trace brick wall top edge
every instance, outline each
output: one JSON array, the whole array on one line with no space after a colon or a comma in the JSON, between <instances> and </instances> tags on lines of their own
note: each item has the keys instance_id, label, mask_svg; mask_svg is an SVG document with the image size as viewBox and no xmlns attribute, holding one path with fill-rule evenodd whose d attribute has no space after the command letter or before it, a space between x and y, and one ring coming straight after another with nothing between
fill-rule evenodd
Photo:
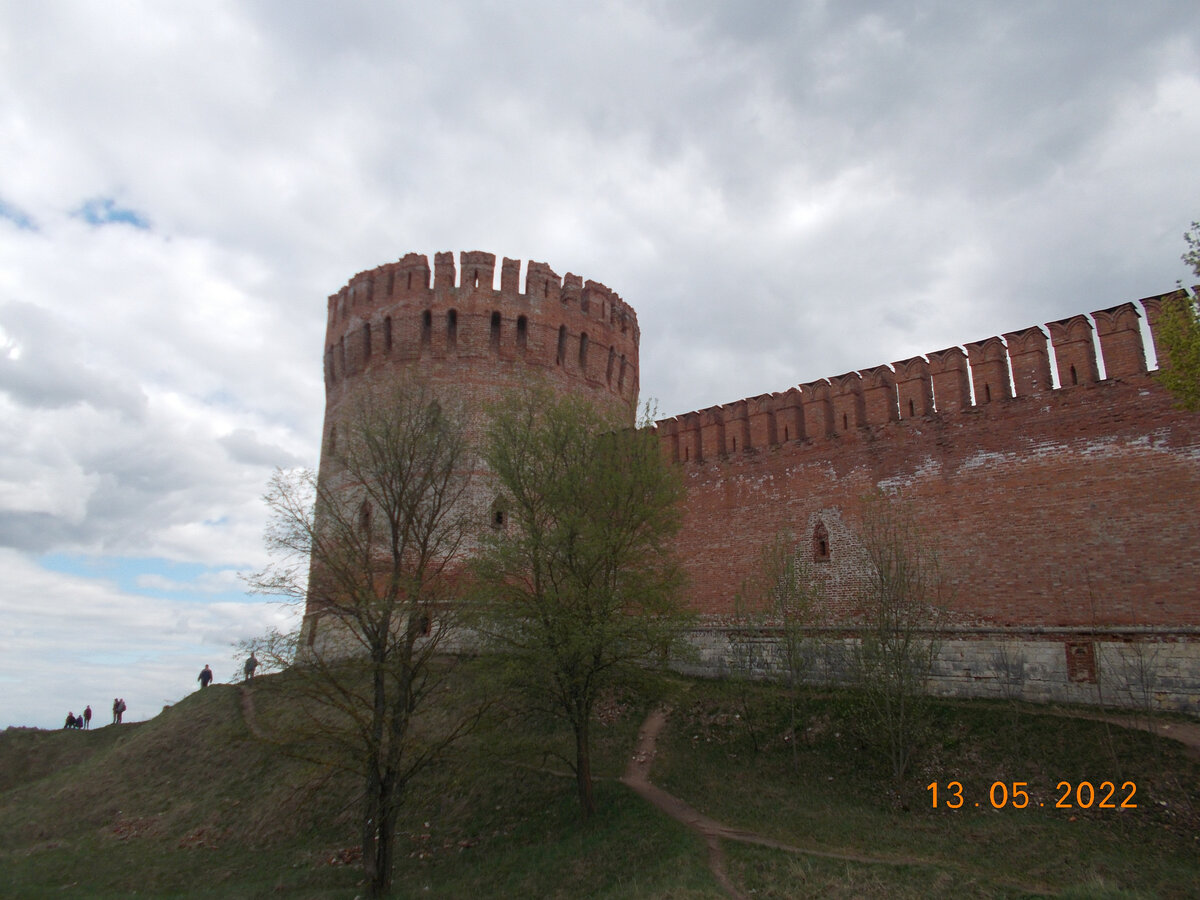
<instances>
[{"instance_id":1,"label":"brick wall top edge","mask_svg":"<svg viewBox=\"0 0 1200 900\"><path fill-rule=\"evenodd\" d=\"M915 378L927 378L936 372L968 367L968 353L974 348L979 360L1000 359L1029 350L1047 341L1047 332L1056 341L1090 339L1093 332L1092 319L1086 314L1078 314L1041 326L1035 325L1009 332L1002 337L995 336L894 362L800 384L781 391L760 394L748 399L758 401L798 393L810 401L826 394L830 387L837 388L859 383L859 378L874 385L881 383L881 379L905 380ZM1128 301L1090 315L1104 320L1106 329L1118 322L1127 327L1135 326L1142 313L1134 303ZM1148 308L1169 299L1189 296L1184 289L1147 297L1137 302ZM697 413L680 413L662 421L676 420L679 427L687 427L687 418ZM706 408L702 411L710 415L715 411L731 409L739 400ZM1098 354L1102 356L1102 348L1097 348ZM1200 285L1195 290L1200 293Z\"/></svg>"},{"instance_id":2,"label":"brick wall top edge","mask_svg":"<svg viewBox=\"0 0 1200 900\"><path fill-rule=\"evenodd\" d=\"M636 311L616 293L600 282L570 273L560 278L548 264L530 260L527 267L524 291L519 286L520 260L503 258L500 290L494 289L496 255L482 251L462 251L457 266L452 252L437 252L431 269L427 255L411 252L396 261L357 273L337 292L328 297L328 306L331 322L339 303L346 303L354 290L366 290L373 283L373 293L370 305L377 306L388 299L388 278L392 276L392 299L432 294L462 296L475 294L488 295L521 305L555 299L568 306L581 307L586 300L588 315L600 318L603 303L607 305L609 325L623 326L626 332L640 338ZM409 274L419 275L409 285Z\"/></svg>"}]
</instances>

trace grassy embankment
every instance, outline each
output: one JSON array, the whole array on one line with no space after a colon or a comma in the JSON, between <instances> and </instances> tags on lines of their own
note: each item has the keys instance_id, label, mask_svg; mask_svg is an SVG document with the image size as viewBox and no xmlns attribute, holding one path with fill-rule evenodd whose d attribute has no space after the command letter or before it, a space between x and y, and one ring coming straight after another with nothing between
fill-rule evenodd
<instances>
[{"instance_id":1,"label":"grassy embankment","mask_svg":"<svg viewBox=\"0 0 1200 900\"><path fill-rule=\"evenodd\" d=\"M708 868L704 841L617 783L649 704L665 698L673 707L652 774L653 781L719 821L796 848L882 861L859 862L725 840L721 843L732 880L753 897L960 897L964 896L1193 897L1200 893L1200 759L1177 743L1100 722L1000 703L938 703L928 747L899 791L861 729L852 693L815 693L805 698L795 748L787 732L786 704L777 688L670 679L655 696L631 696L610 704L597 731L598 816L581 824L570 776L549 751L568 752L569 734L502 710L411 789L399 839L396 896L709 898L723 896ZM189 697L149 722L80 732L8 731L0 736L0 895L18 897L314 897L353 897L361 891L358 867L336 864L357 844L353 781L290 757L248 729L238 687L218 685ZM1112 802L1119 805L1136 783L1135 809L1084 808L1056 809L1060 781L1116 784ZM257 719L268 732L290 716L278 677L255 684ZM999 780L1011 793L1005 809L993 809L988 790ZM1012 782L1027 782L1029 806L1013 809ZM951 780L963 784L963 809L946 809ZM464 671L458 695L472 697L476 682ZM932 809L927 783L939 781L939 808Z\"/></svg>"}]
</instances>

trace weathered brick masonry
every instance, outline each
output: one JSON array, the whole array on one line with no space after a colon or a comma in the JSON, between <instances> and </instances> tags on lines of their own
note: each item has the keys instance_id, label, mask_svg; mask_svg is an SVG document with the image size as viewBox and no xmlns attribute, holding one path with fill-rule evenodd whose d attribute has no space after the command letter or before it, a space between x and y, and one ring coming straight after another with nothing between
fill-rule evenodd
<instances>
[{"instance_id":1,"label":"weathered brick masonry","mask_svg":"<svg viewBox=\"0 0 1200 900\"><path fill-rule=\"evenodd\" d=\"M850 525L859 517L862 497L878 487L903 493L940 556L953 588L952 630L939 664L937 690L993 694L1015 688L1025 696L1087 701L1100 699L1196 710L1200 680L1200 416L1179 412L1146 370L1137 306L1129 303L1093 314L1107 378L1100 380L1091 321L1082 315L1048 325L1060 386L1053 387L1046 335L1035 327L910 359L660 421L664 453L684 467L689 497L679 547L691 576L691 602L714 626L733 611L734 595L775 533L791 531L832 577L831 625L854 620L861 556ZM730 649L715 626L699 638L708 670L729 666ZM1152 331L1164 296L1142 300ZM825 558L808 545L819 528L829 534ZM1149 658L1156 664L1136 685L1127 676ZM1018 662L1016 673L998 671L999 659Z\"/></svg>"},{"instance_id":2,"label":"weathered brick masonry","mask_svg":"<svg viewBox=\"0 0 1200 900\"><path fill-rule=\"evenodd\" d=\"M726 630L736 594L767 540L791 530L833 583L830 626L852 625L862 565L854 534L862 496L878 487L903 492L938 549L954 587L953 625L940 656L934 690L1093 702L1102 700L1200 711L1200 415L1180 412L1147 372L1137 305L1127 304L917 357L667 419L657 423L665 455L683 468L689 495L678 547L690 575L689 600L705 622L695 635L702 671L719 672L731 664ZM325 449L350 400L412 366L434 383L457 390L475 412L536 370L564 391L583 393L633 419L638 389L638 329L635 311L602 285L531 263L521 292L519 262L505 258L496 291L494 255L479 252L436 255L434 270L417 254L359 275L328 301ZM1165 295L1139 301L1152 333Z\"/></svg>"}]
</instances>

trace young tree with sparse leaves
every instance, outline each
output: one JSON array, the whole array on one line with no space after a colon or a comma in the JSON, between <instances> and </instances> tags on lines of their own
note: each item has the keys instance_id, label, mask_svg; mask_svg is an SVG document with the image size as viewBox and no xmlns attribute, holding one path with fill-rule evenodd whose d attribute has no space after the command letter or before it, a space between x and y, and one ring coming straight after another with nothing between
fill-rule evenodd
<instances>
[{"instance_id":1,"label":"young tree with sparse leaves","mask_svg":"<svg viewBox=\"0 0 1200 900\"><path fill-rule=\"evenodd\" d=\"M575 753L571 765L584 818L595 812L591 768L591 726L598 697L639 674L644 667L663 661L679 637L683 618L679 597L682 575L670 544L679 527L683 489L679 472L663 460L657 436L648 428L636 429L601 413L586 400L532 388L496 406L491 417L484 454L488 468L497 480L501 526L484 538L476 569L486 613L484 631L502 651L517 685L535 708L567 721L574 732Z\"/></svg>"},{"instance_id":2,"label":"young tree with sparse leaves","mask_svg":"<svg viewBox=\"0 0 1200 900\"><path fill-rule=\"evenodd\" d=\"M1190 411L1200 410L1200 307L1195 297L1182 296L1164 303L1156 330L1157 347L1160 357L1158 379L1175 397L1179 406ZM1183 235L1189 249L1181 257L1192 269L1196 277L1200 279L1200 222L1193 222L1189 231Z\"/></svg>"},{"instance_id":3,"label":"young tree with sparse leaves","mask_svg":"<svg viewBox=\"0 0 1200 900\"><path fill-rule=\"evenodd\" d=\"M900 499L879 491L864 498L862 524L858 535L869 570L869 579L860 601L864 618L856 662L857 674L864 701L868 736L883 745L896 782L902 779L927 727L928 683L950 600L949 589L936 548L918 525L911 506Z\"/></svg>"},{"instance_id":4,"label":"young tree with sparse leaves","mask_svg":"<svg viewBox=\"0 0 1200 900\"><path fill-rule=\"evenodd\" d=\"M799 766L797 743L797 711L800 693L811 671L817 640L814 629L825 592L825 584L815 571L810 559L801 555L794 534L781 532L762 548L758 566L744 583L736 599L736 607L756 634L763 631L776 635L789 695L791 740L794 768Z\"/></svg>"},{"instance_id":5,"label":"young tree with sparse leaves","mask_svg":"<svg viewBox=\"0 0 1200 900\"><path fill-rule=\"evenodd\" d=\"M474 722L473 716L447 717L428 713L445 666L438 652L453 625L460 584L461 552L480 521L469 492L473 463L459 415L421 383L409 382L365 400L338 427L338 445L326 457L320 479L312 471L276 472L265 498L272 517L265 537L275 562L250 580L258 591L284 595L316 613L319 640L300 647L288 683L299 684L294 711L305 720L289 722L310 758L349 769L362 778L363 800L361 823L364 866L373 896L385 895L391 883L396 823L408 783ZM416 721L420 712L437 723Z\"/></svg>"}]
</instances>

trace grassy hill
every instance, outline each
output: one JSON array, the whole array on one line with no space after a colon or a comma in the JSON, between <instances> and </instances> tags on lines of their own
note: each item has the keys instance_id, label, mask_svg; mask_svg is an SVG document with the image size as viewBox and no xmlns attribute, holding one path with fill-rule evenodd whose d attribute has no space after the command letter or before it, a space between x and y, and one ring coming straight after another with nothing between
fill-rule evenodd
<instances>
[{"instance_id":1,"label":"grassy hill","mask_svg":"<svg viewBox=\"0 0 1200 900\"><path fill-rule=\"evenodd\" d=\"M401 828L396 896L712 898L726 896L710 871L703 839L617 783L649 706L665 700L672 708L651 775L655 783L708 815L755 837L721 842L729 875L747 897L908 897L1019 896L1192 897L1200 894L1200 760L1181 744L1099 721L1002 703L939 703L916 773L896 787L850 692L806 695L794 741L781 693L770 686L671 679L647 693L611 698L597 730L598 816L580 823L571 779L554 753L569 749L568 734L503 709L412 789ZM148 722L77 732L11 729L0 735L0 895L7 897L356 897L362 876L353 861L357 830L354 781L290 757L252 732L241 688L219 684L190 696ZM278 675L255 682L251 722L278 723L288 715ZM1078 783L1114 782L1113 808L1079 808ZM951 780L963 784L963 808L946 809ZM1027 782L1029 805L1013 808L1014 782ZM1119 809L1125 781L1136 785L1135 808ZM1001 781L1009 800L996 810L988 791ZM1072 809L1057 808L1063 781L1070 782ZM939 782L939 808L933 809L927 784ZM473 673L462 673L461 696L471 694Z\"/></svg>"}]
</instances>

